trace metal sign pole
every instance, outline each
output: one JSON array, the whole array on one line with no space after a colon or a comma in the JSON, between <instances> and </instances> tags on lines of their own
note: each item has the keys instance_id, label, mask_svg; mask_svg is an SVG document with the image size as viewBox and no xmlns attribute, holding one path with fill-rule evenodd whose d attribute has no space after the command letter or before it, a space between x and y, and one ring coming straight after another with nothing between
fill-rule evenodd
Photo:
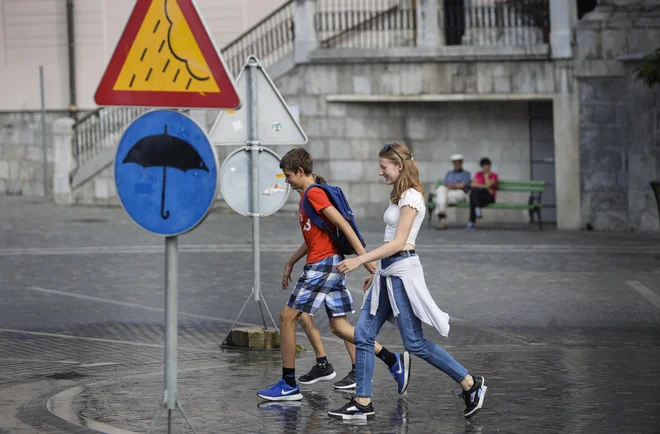
<instances>
[{"instance_id":1,"label":"metal sign pole","mask_svg":"<svg viewBox=\"0 0 660 434\"><path fill-rule=\"evenodd\" d=\"M264 315L263 306L265 306L269 316L279 334L279 332L265 299L262 306L260 266L260 219L264 214L260 213L259 202L259 172L258 170L259 156L261 142L258 138L258 124L257 113L258 93L257 78L258 70L261 66L256 58L250 57L248 61L247 75L248 81L248 124L249 132L248 143L251 153L252 205L253 241L253 287L254 299L258 303L262 320L264 326L264 330L268 330L267 322Z\"/></svg>"},{"instance_id":2,"label":"metal sign pole","mask_svg":"<svg viewBox=\"0 0 660 434\"><path fill-rule=\"evenodd\" d=\"M44 66L39 66L40 89L41 109L42 138L42 148L43 170L43 174L44 200L48 201L48 181L47 158L47 141L46 120L45 97L44 74Z\"/></svg>"},{"instance_id":3,"label":"metal sign pole","mask_svg":"<svg viewBox=\"0 0 660 434\"><path fill-rule=\"evenodd\" d=\"M170 423L171 411L176 408L177 398L177 341L178 337L177 328L177 310L178 296L177 292L178 276L178 236L166 237L165 244L166 267L165 280L166 301L165 306L165 392L164 400L165 402L165 407L168 411L168 427Z\"/></svg>"},{"instance_id":4,"label":"metal sign pole","mask_svg":"<svg viewBox=\"0 0 660 434\"><path fill-rule=\"evenodd\" d=\"M172 432L172 412L178 408L194 434L196 432L180 404L178 399L177 366L178 324L178 236L167 236L165 240L165 378L163 407L167 410L167 416L168 434ZM161 407L153 420L148 432L150 434L160 414Z\"/></svg>"},{"instance_id":5,"label":"metal sign pole","mask_svg":"<svg viewBox=\"0 0 660 434\"><path fill-rule=\"evenodd\" d=\"M251 198L252 208L251 213L253 234L252 232L253 248L253 289L255 301L260 304L260 235L259 192L258 162L261 142L258 139L257 109L258 93L256 79L256 72L257 64L250 59L247 70L248 86L248 128L249 134L247 143L249 147L251 155L251 183L252 181ZM266 329L266 323L264 318L264 326Z\"/></svg>"},{"instance_id":6,"label":"metal sign pole","mask_svg":"<svg viewBox=\"0 0 660 434\"><path fill-rule=\"evenodd\" d=\"M278 334L279 330L265 299L262 300L260 266L260 219L264 216L259 207L259 153L263 151L259 138L258 117L258 68L262 67L254 56L249 56L245 69L247 80L247 128L248 134L246 144L251 156L250 174L251 180L251 210L247 215L252 218L253 279L253 287L251 292L231 327L221 346L226 345L231 332L254 294L254 301L258 303L264 330L268 330L267 322L265 318L263 308L265 308Z\"/></svg>"}]
</instances>

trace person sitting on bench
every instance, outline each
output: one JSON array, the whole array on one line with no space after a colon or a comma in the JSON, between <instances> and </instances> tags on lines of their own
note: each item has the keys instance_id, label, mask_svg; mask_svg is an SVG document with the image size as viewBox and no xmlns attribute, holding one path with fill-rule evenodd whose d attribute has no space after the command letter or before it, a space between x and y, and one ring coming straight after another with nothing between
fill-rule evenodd
<instances>
[{"instance_id":1,"label":"person sitting on bench","mask_svg":"<svg viewBox=\"0 0 660 434\"><path fill-rule=\"evenodd\" d=\"M451 156L451 161L454 169L446 173L443 184L438 187L435 192L436 208L435 213L438 217L438 221L436 227L439 229L446 229L447 225L445 218L447 205L453 205L457 203L467 201L468 197L467 193L469 189L471 176L469 171L465 171L462 167L464 157L460 154L455 154Z\"/></svg>"},{"instance_id":2,"label":"person sitting on bench","mask_svg":"<svg viewBox=\"0 0 660 434\"><path fill-rule=\"evenodd\" d=\"M471 184L470 205L470 216L468 225L468 229L474 229L477 217L481 218L481 207L487 206L488 204L495 203L497 190L498 176L496 173L491 171L491 160L485 157L480 160L481 171L476 174Z\"/></svg>"}]
</instances>

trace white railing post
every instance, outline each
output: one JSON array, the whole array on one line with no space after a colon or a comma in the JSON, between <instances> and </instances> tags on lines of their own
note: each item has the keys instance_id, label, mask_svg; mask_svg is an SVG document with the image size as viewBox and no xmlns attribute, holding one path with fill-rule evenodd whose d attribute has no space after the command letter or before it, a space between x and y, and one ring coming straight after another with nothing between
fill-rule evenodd
<instances>
[{"instance_id":1,"label":"white railing post","mask_svg":"<svg viewBox=\"0 0 660 434\"><path fill-rule=\"evenodd\" d=\"M557 225L559 229L578 229L582 226L581 195L580 132L580 112L578 90L578 84L573 70L572 57L572 33L575 23L575 2L567 0L551 0L550 5L550 26L551 30L550 39L552 58L557 59L554 70L556 89L553 104L553 115L555 150L555 166L557 213Z\"/></svg>"},{"instance_id":2,"label":"white railing post","mask_svg":"<svg viewBox=\"0 0 660 434\"><path fill-rule=\"evenodd\" d=\"M550 41L552 56L555 59L568 59L572 58L572 31L574 24L574 14L571 9L576 7L575 3L568 0L553 0L549 2L550 4Z\"/></svg>"},{"instance_id":3,"label":"white railing post","mask_svg":"<svg viewBox=\"0 0 660 434\"><path fill-rule=\"evenodd\" d=\"M445 45L445 38L443 30L444 14L445 14L444 7L440 7L441 0L417 0L416 10L417 32L417 46L429 48L438 47Z\"/></svg>"},{"instance_id":4,"label":"white railing post","mask_svg":"<svg viewBox=\"0 0 660 434\"><path fill-rule=\"evenodd\" d=\"M311 52L319 47L315 26L315 17L317 9L317 0L294 0L294 6L293 16L294 26L294 59L296 64L309 62L311 58Z\"/></svg>"},{"instance_id":5,"label":"white railing post","mask_svg":"<svg viewBox=\"0 0 660 434\"><path fill-rule=\"evenodd\" d=\"M74 167L74 160L72 151L73 143L73 128L74 120L68 117L56 119L52 124L54 155L53 184L53 195L55 203L68 205L73 203L73 198L70 180L70 174Z\"/></svg>"}]
</instances>

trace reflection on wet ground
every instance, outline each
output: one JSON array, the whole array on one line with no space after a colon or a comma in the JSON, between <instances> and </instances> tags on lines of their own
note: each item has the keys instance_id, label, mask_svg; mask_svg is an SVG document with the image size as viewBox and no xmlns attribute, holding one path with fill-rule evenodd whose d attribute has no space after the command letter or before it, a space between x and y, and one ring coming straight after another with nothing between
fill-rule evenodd
<instances>
[{"instance_id":1,"label":"reflection on wet ground","mask_svg":"<svg viewBox=\"0 0 660 434\"><path fill-rule=\"evenodd\" d=\"M485 376L489 389L484 408L473 420L464 420L458 385L421 360L413 357L412 379L407 394L399 397L391 377L381 362L376 365L374 387L375 421L367 423L346 423L328 418L326 411L342 406L347 396L326 383L303 387L304 400L293 404L262 403L255 391L277 381L281 373L279 352L225 352L218 347L253 286L250 246L251 221L240 216L214 213L194 231L181 237L179 312L179 391L182 405L199 433L655 433L660 433L660 312L653 300L660 295L660 251L658 235L543 230L525 224L497 227L481 225L477 231L421 229L418 249L429 289L437 302L453 319L448 340L425 328L427 338L442 345L472 373ZM0 219L4 230L0 242L0 432L7 429L1 421L20 419L29 432L90 434L89 429L76 427L49 414L44 405L48 398L79 386L56 406L66 406L80 424L117 427L132 432L145 433L163 397L163 240L135 226L122 209L68 208L0 196ZM280 289L283 264L301 241L299 222L289 216L272 216L262 221L262 292L275 316L290 294ZM332 338L325 315L317 315L316 321L339 379L351 368L343 343ZM359 221L369 248L382 243L383 219ZM398 331L386 324L377 339L391 350L401 351ZM356 272L348 276L348 287L358 305L361 300L360 282L363 275ZM306 373L315 360L308 350L298 355L297 374ZM251 303L240 320L261 325L259 309ZM190 433L178 411L174 416L175 433ZM164 432L165 419L161 415L154 432ZM304 336L297 342L309 346Z\"/></svg>"},{"instance_id":2,"label":"reflection on wet ground","mask_svg":"<svg viewBox=\"0 0 660 434\"><path fill-rule=\"evenodd\" d=\"M487 433L493 432L548 433L620 432L657 433L660 421L660 334L646 330L646 339L638 346L632 341L624 348L618 347L618 342L575 342L564 346L536 344L460 344L485 338L471 335L483 332L464 326L456 325L456 335L462 337L448 346L449 351L474 373L485 376L489 387L484 409L470 421L462 417L463 401L458 398L459 387L446 376L418 358L413 358L412 378L408 392L402 396L396 394L396 386L385 367L377 364L374 385L375 421L349 422L330 419L325 412L342 405L352 394L333 390L331 381L303 387L303 402L265 402L256 397L256 390L276 381L279 374L279 353L239 353L233 357L218 356L214 364L201 361L182 363L179 385L182 402L196 429L203 432L323 433L327 432L392 433L410 432ZM137 432L143 431L156 409L144 396L157 396L163 383L157 374L136 374L100 387L91 387L75 399L84 416ZM331 344L327 351L340 377L351 366L341 345ZM299 374L306 371L313 362L313 354L303 353L297 363ZM114 417L108 414L108 407L115 411Z\"/></svg>"}]
</instances>

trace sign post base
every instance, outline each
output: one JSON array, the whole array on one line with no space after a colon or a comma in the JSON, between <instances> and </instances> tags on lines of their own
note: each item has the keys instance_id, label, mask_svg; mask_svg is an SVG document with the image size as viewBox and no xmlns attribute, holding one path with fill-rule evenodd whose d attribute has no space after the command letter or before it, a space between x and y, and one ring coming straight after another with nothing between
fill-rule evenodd
<instances>
[{"instance_id":1,"label":"sign post base","mask_svg":"<svg viewBox=\"0 0 660 434\"><path fill-rule=\"evenodd\" d=\"M234 345L234 342L230 342L230 336L235 329L235 327L242 314L250 301L255 292L254 288L253 288L238 315L232 324L224 340L220 345L221 348L236 349L258 349L256 348L238 346ZM260 296L255 298L260 310L263 326L263 330L267 332L268 328L266 320L263 313L262 302L265 307L269 317L278 336L280 335L279 329L266 302L261 293ZM258 348L261 349L266 349L279 350L279 346L275 348Z\"/></svg>"},{"instance_id":2,"label":"sign post base","mask_svg":"<svg viewBox=\"0 0 660 434\"><path fill-rule=\"evenodd\" d=\"M178 401L176 405L181 412L186 422L191 430L193 434L196 434L196 430L195 430L185 412ZM163 410L164 406L160 407L147 433L147 434L151 434L154 426L159 417L162 410ZM173 410L168 410L168 434L171 434L172 430L172 414Z\"/></svg>"}]
</instances>

